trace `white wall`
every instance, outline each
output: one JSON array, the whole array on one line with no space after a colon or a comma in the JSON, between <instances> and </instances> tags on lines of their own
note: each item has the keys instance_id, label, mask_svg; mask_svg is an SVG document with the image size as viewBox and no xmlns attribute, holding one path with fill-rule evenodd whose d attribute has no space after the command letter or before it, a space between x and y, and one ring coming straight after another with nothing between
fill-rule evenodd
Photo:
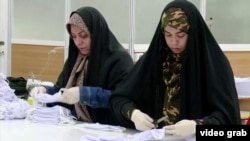
<instances>
[{"instance_id":1,"label":"white wall","mask_svg":"<svg viewBox=\"0 0 250 141\"><path fill-rule=\"evenodd\" d=\"M65 1L61 0L14 0L13 23L13 42L17 43L24 42L43 44L55 44L59 42L60 46L64 44L65 26ZM237 51L247 51L250 47L250 19L248 15L248 5L250 5L250 0L244 0L236 1L234 0L189 0L192 2L200 9L201 1L206 1L206 21L211 17L213 18L210 29L215 36L219 43L224 45L221 46L223 50L228 51L232 50ZM129 0L125 1L111 0L73 0L75 1L67 0L71 3L69 9L74 10L82 6L94 6L101 12L106 19L110 28L121 43L128 45L130 36L129 31L130 30L129 23L129 11L130 9ZM161 12L167 3L172 0L157 0L157 2L150 0L136 0L135 3L135 50L141 50L141 45L144 46L142 50L146 50L147 46L150 42L160 17Z\"/></svg>"},{"instance_id":2,"label":"white wall","mask_svg":"<svg viewBox=\"0 0 250 141\"><path fill-rule=\"evenodd\" d=\"M212 24L210 28L215 37L219 42L219 43L228 44L250 44L250 27L249 29L250 22L249 9L250 1L248 0L206 0L207 2L207 12L206 19L212 18Z\"/></svg>"},{"instance_id":3,"label":"white wall","mask_svg":"<svg viewBox=\"0 0 250 141\"><path fill-rule=\"evenodd\" d=\"M61 0L14 0L13 23L13 38L16 39L50 40L55 41L64 41L65 19L64 15L65 13L65 2ZM213 18L211 29L219 43L227 44L231 43L244 44L250 44L250 27L249 29L250 19L248 15L248 6L250 2L249 0L242 0L238 1L232 0L206 0L207 4L206 19ZM129 35L129 0L125 1L109 0L72 0L70 9L74 10L82 6L93 6L100 10L106 19L112 31L122 43L128 43ZM157 0L157 2L150 0L135 0L135 42L139 44L145 44L150 42L161 12L163 8L170 0ZM199 9L201 0L189 0L193 2Z\"/></svg>"},{"instance_id":4,"label":"white wall","mask_svg":"<svg viewBox=\"0 0 250 141\"><path fill-rule=\"evenodd\" d=\"M64 41L65 19L64 14L65 16L65 4L64 0L13 0L13 22L12 26L13 34L12 38L17 39L43 40L60 41Z\"/></svg>"}]
</instances>

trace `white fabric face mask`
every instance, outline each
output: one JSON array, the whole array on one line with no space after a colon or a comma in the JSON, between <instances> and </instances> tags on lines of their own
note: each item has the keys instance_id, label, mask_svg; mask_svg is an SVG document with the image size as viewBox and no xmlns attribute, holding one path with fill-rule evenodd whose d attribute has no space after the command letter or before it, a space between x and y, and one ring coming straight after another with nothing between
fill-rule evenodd
<instances>
[{"instance_id":1,"label":"white fabric face mask","mask_svg":"<svg viewBox=\"0 0 250 141\"><path fill-rule=\"evenodd\" d=\"M75 124L75 120L76 118L72 116L70 110L58 105L57 106L49 107L42 107L36 106L30 109L27 115L26 120L28 120L32 122L39 123L56 124Z\"/></svg>"}]
</instances>

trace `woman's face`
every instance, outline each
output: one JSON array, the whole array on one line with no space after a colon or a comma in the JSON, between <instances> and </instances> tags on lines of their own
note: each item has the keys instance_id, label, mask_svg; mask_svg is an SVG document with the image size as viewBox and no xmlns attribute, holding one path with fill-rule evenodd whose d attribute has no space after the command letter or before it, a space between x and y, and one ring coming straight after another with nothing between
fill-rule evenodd
<instances>
[{"instance_id":1,"label":"woman's face","mask_svg":"<svg viewBox=\"0 0 250 141\"><path fill-rule=\"evenodd\" d=\"M184 51L186 47L186 43L188 38L188 34L184 32L180 31L177 29L169 26L165 26L164 28L163 35L164 33L165 40L168 46L173 53L178 54Z\"/></svg>"},{"instance_id":2,"label":"woman's face","mask_svg":"<svg viewBox=\"0 0 250 141\"><path fill-rule=\"evenodd\" d=\"M75 44L79 50L81 54L86 55L88 55L90 51L91 43L91 39L90 34L89 34L77 26L75 25L70 25L71 37L73 40Z\"/></svg>"}]
</instances>

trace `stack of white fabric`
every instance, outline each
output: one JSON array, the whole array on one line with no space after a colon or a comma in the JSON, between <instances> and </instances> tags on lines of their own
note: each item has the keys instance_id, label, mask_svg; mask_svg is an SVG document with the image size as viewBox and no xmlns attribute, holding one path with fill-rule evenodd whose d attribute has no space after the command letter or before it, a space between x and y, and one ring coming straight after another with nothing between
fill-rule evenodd
<instances>
[{"instance_id":1,"label":"stack of white fabric","mask_svg":"<svg viewBox=\"0 0 250 141\"><path fill-rule=\"evenodd\" d=\"M20 119L22 119L26 117L26 113L30 108L30 106L27 101L24 100L17 97L14 92L16 90L11 89L9 85L5 75L2 73L0 73L0 120Z\"/></svg>"},{"instance_id":2,"label":"stack of white fabric","mask_svg":"<svg viewBox=\"0 0 250 141\"><path fill-rule=\"evenodd\" d=\"M154 140L158 140L163 139L165 135L165 131L164 128L160 129L156 129L148 130L143 132L139 132L132 135L129 134L125 136L125 134L119 134L126 131L126 128L119 126L110 125L97 123L82 123L75 126L85 131L89 131L89 134L88 134L81 136L81 137L80 141L139 141ZM98 131L103 131L107 133L100 135L91 135L91 131L92 129L95 134ZM110 131L110 135L106 134ZM118 134L114 134L117 133L119 133Z\"/></svg>"},{"instance_id":3,"label":"stack of white fabric","mask_svg":"<svg viewBox=\"0 0 250 141\"><path fill-rule=\"evenodd\" d=\"M27 115L26 120L30 121L34 123L38 123L53 124L75 124L75 117L72 116L70 110L67 109L61 106L46 107L38 106L34 106L28 111Z\"/></svg>"},{"instance_id":4,"label":"stack of white fabric","mask_svg":"<svg viewBox=\"0 0 250 141\"><path fill-rule=\"evenodd\" d=\"M50 107L46 107L46 104L49 103L58 102L61 96L61 92L56 93L52 95L45 93L38 93L38 90L36 86L34 89L34 93L32 96L35 103L32 108L28 111L27 117L26 119L32 122L37 123L56 124L75 124L75 120L76 118L72 116L70 110L58 105L56 106Z\"/></svg>"}]
</instances>

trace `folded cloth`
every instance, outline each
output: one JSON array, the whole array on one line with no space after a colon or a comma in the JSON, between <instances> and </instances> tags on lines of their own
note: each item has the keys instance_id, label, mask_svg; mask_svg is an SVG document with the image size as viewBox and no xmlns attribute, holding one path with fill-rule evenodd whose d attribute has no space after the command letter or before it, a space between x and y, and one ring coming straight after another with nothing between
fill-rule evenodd
<instances>
[{"instance_id":1,"label":"folded cloth","mask_svg":"<svg viewBox=\"0 0 250 141\"><path fill-rule=\"evenodd\" d=\"M245 77L241 78L239 77L235 77L235 82L236 88L238 95L239 98L250 98L250 88L249 90L250 82L250 77Z\"/></svg>"},{"instance_id":2,"label":"folded cloth","mask_svg":"<svg viewBox=\"0 0 250 141\"><path fill-rule=\"evenodd\" d=\"M33 123L45 123L54 124L58 124L59 122L59 118L45 118L37 116L34 116L32 120Z\"/></svg>"},{"instance_id":3,"label":"folded cloth","mask_svg":"<svg viewBox=\"0 0 250 141\"><path fill-rule=\"evenodd\" d=\"M133 135L129 135L128 138L128 140L145 140L143 141L149 140L153 140L157 139L159 140L164 138L165 134L165 129L161 128L163 129L155 129L147 130L143 132L137 133Z\"/></svg>"},{"instance_id":4,"label":"folded cloth","mask_svg":"<svg viewBox=\"0 0 250 141\"><path fill-rule=\"evenodd\" d=\"M83 128L96 130L105 131L120 132L122 132L126 130L126 128L119 126L108 125L104 124L94 123L85 123L77 125L78 127Z\"/></svg>"},{"instance_id":5,"label":"folded cloth","mask_svg":"<svg viewBox=\"0 0 250 141\"><path fill-rule=\"evenodd\" d=\"M133 135L128 135L127 137L117 136L109 136L105 135L101 136L96 136L86 135L82 136L80 141L141 141L158 140L163 139L165 135L165 131L162 127L162 129L153 129L137 133Z\"/></svg>"},{"instance_id":6,"label":"folded cloth","mask_svg":"<svg viewBox=\"0 0 250 141\"><path fill-rule=\"evenodd\" d=\"M70 110L69 110L64 107L57 105L58 106L48 107L39 107L41 106L34 107L29 110L27 115L26 120L28 120L32 122L39 123L57 124L75 124L75 119L71 114Z\"/></svg>"},{"instance_id":7,"label":"folded cloth","mask_svg":"<svg viewBox=\"0 0 250 141\"><path fill-rule=\"evenodd\" d=\"M80 140L81 141L129 141L127 139L122 137L108 136L98 137L91 135L85 135L81 137Z\"/></svg>"},{"instance_id":8,"label":"folded cloth","mask_svg":"<svg viewBox=\"0 0 250 141\"><path fill-rule=\"evenodd\" d=\"M54 94L53 95L45 93L43 94L38 94L40 93L34 94L34 99L38 102L45 103L49 103L58 102L61 96L61 92L58 92Z\"/></svg>"}]
</instances>

